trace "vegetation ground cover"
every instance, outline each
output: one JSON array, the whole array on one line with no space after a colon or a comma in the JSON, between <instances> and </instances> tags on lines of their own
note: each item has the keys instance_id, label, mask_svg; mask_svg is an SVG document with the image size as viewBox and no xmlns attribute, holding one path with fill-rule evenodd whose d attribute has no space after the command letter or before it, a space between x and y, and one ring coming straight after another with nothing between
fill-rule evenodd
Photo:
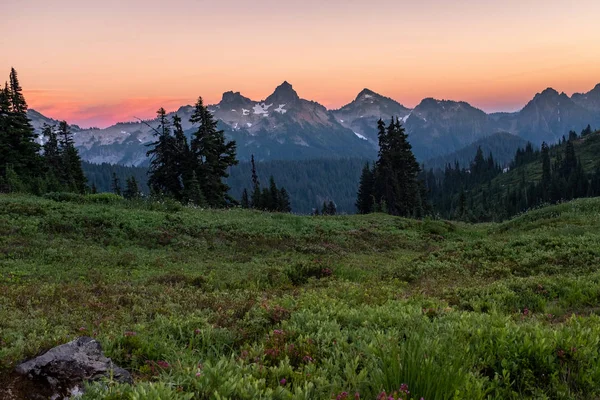
<instances>
[{"instance_id":1,"label":"vegetation ground cover","mask_svg":"<svg viewBox=\"0 0 600 400\"><path fill-rule=\"evenodd\" d=\"M600 199L582 199L529 212L504 223L471 225L434 220L409 220L381 214L327 217L309 217L235 209L204 210L167 202L125 201L115 195L51 195L42 198L22 195L1 195L0 199L0 382L9 380L16 363L81 335L97 337L112 360L134 373L136 384L128 387L107 380L88 387L84 398L315 399L341 398L476 399L544 398L587 399L600 398L600 320L597 315L600 294Z\"/></svg>"}]
</instances>

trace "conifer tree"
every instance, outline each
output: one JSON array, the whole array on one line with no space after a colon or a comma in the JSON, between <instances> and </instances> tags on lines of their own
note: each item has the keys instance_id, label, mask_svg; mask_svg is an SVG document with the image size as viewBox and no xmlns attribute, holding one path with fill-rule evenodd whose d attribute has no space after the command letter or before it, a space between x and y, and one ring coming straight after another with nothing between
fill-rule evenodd
<instances>
[{"instance_id":1,"label":"conifer tree","mask_svg":"<svg viewBox=\"0 0 600 400\"><path fill-rule=\"evenodd\" d=\"M179 160L179 155L176 150L177 149L176 140L173 136L171 124L167 117L164 108L160 108L157 112L157 116L159 124L158 128L154 129L155 133L158 137L156 141L150 144L151 148L147 153L150 161L148 185L153 193L160 195L167 195L181 201L182 197L182 182L178 172Z\"/></svg>"},{"instance_id":2,"label":"conifer tree","mask_svg":"<svg viewBox=\"0 0 600 400\"><path fill-rule=\"evenodd\" d=\"M204 207L207 205L206 199L204 195L200 186L199 180L197 178L196 171L192 171L191 177L185 187L185 197L187 201L197 206Z\"/></svg>"},{"instance_id":3,"label":"conifer tree","mask_svg":"<svg viewBox=\"0 0 600 400\"><path fill-rule=\"evenodd\" d=\"M548 145L544 141L541 148L542 160L542 198L547 202L549 195L552 181L551 170L551 164Z\"/></svg>"},{"instance_id":4,"label":"conifer tree","mask_svg":"<svg viewBox=\"0 0 600 400\"><path fill-rule=\"evenodd\" d=\"M255 209L262 209L261 199L261 195L260 184L257 173L256 168L255 162L254 155L251 155L251 161L252 183L251 207Z\"/></svg>"},{"instance_id":5,"label":"conifer tree","mask_svg":"<svg viewBox=\"0 0 600 400\"><path fill-rule=\"evenodd\" d=\"M287 191L283 186L280 190L279 197L279 206L278 211L286 213L290 213L292 210L290 202L290 199Z\"/></svg>"},{"instance_id":6,"label":"conifer tree","mask_svg":"<svg viewBox=\"0 0 600 400\"><path fill-rule=\"evenodd\" d=\"M139 187L137 181L134 176L132 176L126 180L126 187L124 192L123 195L126 199L138 199L140 196L140 192ZM115 176L116 178L116 173Z\"/></svg>"},{"instance_id":7,"label":"conifer tree","mask_svg":"<svg viewBox=\"0 0 600 400\"><path fill-rule=\"evenodd\" d=\"M95 183L92 183L91 190L91 194L96 194L98 193L97 188Z\"/></svg>"},{"instance_id":8,"label":"conifer tree","mask_svg":"<svg viewBox=\"0 0 600 400\"><path fill-rule=\"evenodd\" d=\"M333 201L329 201L328 205L327 206L327 214L332 216L337 214L337 209Z\"/></svg>"},{"instance_id":9,"label":"conifer tree","mask_svg":"<svg viewBox=\"0 0 600 400\"><path fill-rule=\"evenodd\" d=\"M113 172L112 179L112 192L117 195L120 196L121 196L122 192L119 178L118 177L115 172Z\"/></svg>"},{"instance_id":10,"label":"conifer tree","mask_svg":"<svg viewBox=\"0 0 600 400\"><path fill-rule=\"evenodd\" d=\"M39 175L42 165L39 153L40 146L35 141L36 135L27 115L28 106L22 93L16 70L11 68L9 82L0 94L0 174L5 174L6 169L9 165L17 176L32 177Z\"/></svg>"},{"instance_id":11,"label":"conifer tree","mask_svg":"<svg viewBox=\"0 0 600 400\"><path fill-rule=\"evenodd\" d=\"M70 128L66 121L62 121L59 123L58 134L60 141L60 148L62 175L63 182L69 189L83 194L86 190L86 182L87 180L82 170L81 161L78 151L75 147Z\"/></svg>"},{"instance_id":12,"label":"conifer tree","mask_svg":"<svg viewBox=\"0 0 600 400\"><path fill-rule=\"evenodd\" d=\"M238 164L236 157L236 145L235 141L226 142L224 131L217 128L217 124L208 108L204 106L202 98L198 97L190 122L199 126L191 139L191 147L201 188L208 204L212 207L223 207L236 202L228 195L229 187L222 179L229 176L227 171L229 167Z\"/></svg>"},{"instance_id":13,"label":"conifer tree","mask_svg":"<svg viewBox=\"0 0 600 400\"><path fill-rule=\"evenodd\" d=\"M251 208L250 207L250 205L248 193L247 189L244 188L242 195L241 202L241 207L245 209Z\"/></svg>"},{"instance_id":14,"label":"conifer tree","mask_svg":"<svg viewBox=\"0 0 600 400\"><path fill-rule=\"evenodd\" d=\"M378 134L380 147L378 160L375 165L374 191L377 209L386 210L389 214L403 216L415 216L425 208L422 203L421 195L423 183L418 178L421 169L412 152L412 148L408 141L405 131L398 119L393 119L386 128L382 120L378 120Z\"/></svg>"},{"instance_id":15,"label":"conifer tree","mask_svg":"<svg viewBox=\"0 0 600 400\"><path fill-rule=\"evenodd\" d=\"M273 176L271 174L269 181L269 190L270 196L267 209L270 211L278 211L279 209L279 197L280 193L277 187Z\"/></svg>"},{"instance_id":16,"label":"conifer tree","mask_svg":"<svg viewBox=\"0 0 600 400\"><path fill-rule=\"evenodd\" d=\"M57 179L61 176L62 170L61 150L59 146L58 138L54 127L44 123L42 133L45 138L45 142L43 146L43 157L48 173L48 178L51 179L50 177Z\"/></svg>"},{"instance_id":17,"label":"conifer tree","mask_svg":"<svg viewBox=\"0 0 600 400\"><path fill-rule=\"evenodd\" d=\"M325 216L328 215L329 215L329 210L328 205L326 201L324 201L322 205L321 212L321 214Z\"/></svg>"},{"instance_id":18,"label":"conifer tree","mask_svg":"<svg viewBox=\"0 0 600 400\"><path fill-rule=\"evenodd\" d=\"M368 161L364 167L360 178L359 189L357 195L357 200L355 204L359 214L366 214L370 213L374 211L374 192L373 194L374 186L374 179L373 172L370 167Z\"/></svg>"}]
</instances>

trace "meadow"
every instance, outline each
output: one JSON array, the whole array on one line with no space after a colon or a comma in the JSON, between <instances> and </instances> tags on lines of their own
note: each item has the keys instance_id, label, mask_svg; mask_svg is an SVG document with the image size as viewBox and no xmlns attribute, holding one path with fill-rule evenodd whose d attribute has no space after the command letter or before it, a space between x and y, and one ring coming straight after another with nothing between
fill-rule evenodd
<instances>
[{"instance_id":1,"label":"meadow","mask_svg":"<svg viewBox=\"0 0 600 400\"><path fill-rule=\"evenodd\" d=\"M100 340L107 356L134 374L135 385L121 385L109 379L88 385L83 399L517 399L600 399L600 221L600 199L583 199L535 210L499 224L467 224L434 220L409 220L381 214L317 217L239 210L200 210L168 202L126 201L108 194L82 196L51 194L44 198L21 195L0 195L0 388L10 384L17 363L83 334Z\"/></svg>"}]
</instances>

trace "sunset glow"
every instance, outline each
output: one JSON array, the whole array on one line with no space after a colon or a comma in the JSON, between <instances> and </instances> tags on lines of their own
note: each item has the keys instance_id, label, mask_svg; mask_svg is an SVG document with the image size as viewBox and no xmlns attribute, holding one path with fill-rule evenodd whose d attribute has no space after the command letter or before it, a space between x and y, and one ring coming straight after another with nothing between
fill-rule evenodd
<instances>
[{"instance_id":1,"label":"sunset glow","mask_svg":"<svg viewBox=\"0 0 600 400\"><path fill-rule=\"evenodd\" d=\"M106 126L118 121L150 117L160 105L171 111L201 95L211 104L219 101L223 92L231 89L255 100L266 98L283 80L289 81L303 98L317 101L332 109L350 102L365 86L412 108L424 97L464 100L487 111L513 111L521 108L536 93L550 86L567 93L588 91L600 82L600 32L598 28L599 0L564 1L560 0L509 0L502 2L487 0L440 1L360 0L249 1L157 0L115 0L95 1L65 0L2 1L0 8L3 21L0 27L0 73L7 77L11 65L18 70L29 106L50 117L86 126Z\"/></svg>"}]
</instances>

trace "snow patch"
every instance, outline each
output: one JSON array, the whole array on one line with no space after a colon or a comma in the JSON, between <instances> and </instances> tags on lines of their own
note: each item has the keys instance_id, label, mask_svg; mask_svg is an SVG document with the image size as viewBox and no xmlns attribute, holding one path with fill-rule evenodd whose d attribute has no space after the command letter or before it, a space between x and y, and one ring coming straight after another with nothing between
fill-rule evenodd
<instances>
[{"instance_id":1,"label":"snow patch","mask_svg":"<svg viewBox=\"0 0 600 400\"><path fill-rule=\"evenodd\" d=\"M249 115L250 111L251 110L243 109L242 107L242 112L243 116L245 116Z\"/></svg>"},{"instance_id":2,"label":"snow patch","mask_svg":"<svg viewBox=\"0 0 600 400\"><path fill-rule=\"evenodd\" d=\"M274 104L267 105L264 103L258 103L253 107L254 113L255 114L268 114L268 109Z\"/></svg>"},{"instance_id":3,"label":"snow patch","mask_svg":"<svg viewBox=\"0 0 600 400\"><path fill-rule=\"evenodd\" d=\"M230 110L233 112L236 112L236 110L234 109Z\"/></svg>"},{"instance_id":4,"label":"snow patch","mask_svg":"<svg viewBox=\"0 0 600 400\"><path fill-rule=\"evenodd\" d=\"M251 123L246 123L246 124L248 128L252 127L253 124Z\"/></svg>"},{"instance_id":5,"label":"snow patch","mask_svg":"<svg viewBox=\"0 0 600 400\"><path fill-rule=\"evenodd\" d=\"M295 137L294 138L294 143L298 145L306 147L310 147L310 146L305 140L298 136L297 136Z\"/></svg>"},{"instance_id":6,"label":"snow patch","mask_svg":"<svg viewBox=\"0 0 600 400\"><path fill-rule=\"evenodd\" d=\"M283 114L284 114L288 111L283 108L283 106L284 108L286 104L280 104L278 108L273 111Z\"/></svg>"},{"instance_id":7,"label":"snow patch","mask_svg":"<svg viewBox=\"0 0 600 400\"><path fill-rule=\"evenodd\" d=\"M412 113L407 114L404 118L403 116L402 121L404 123L406 123L407 119L409 118Z\"/></svg>"},{"instance_id":8,"label":"snow patch","mask_svg":"<svg viewBox=\"0 0 600 400\"><path fill-rule=\"evenodd\" d=\"M353 131L355 135L359 138L363 140L369 140L366 137L354 131Z\"/></svg>"},{"instance_id":9,"label":"snow patch","mask_svg":"<svg viewBox=\"0 0 600 400\"><path fill-rule=\"evenodd\" d=\"M369 94L364 94L363 97L364 99L368 99L373 98L373 96Z\"/></svg>"}]
</instances>

